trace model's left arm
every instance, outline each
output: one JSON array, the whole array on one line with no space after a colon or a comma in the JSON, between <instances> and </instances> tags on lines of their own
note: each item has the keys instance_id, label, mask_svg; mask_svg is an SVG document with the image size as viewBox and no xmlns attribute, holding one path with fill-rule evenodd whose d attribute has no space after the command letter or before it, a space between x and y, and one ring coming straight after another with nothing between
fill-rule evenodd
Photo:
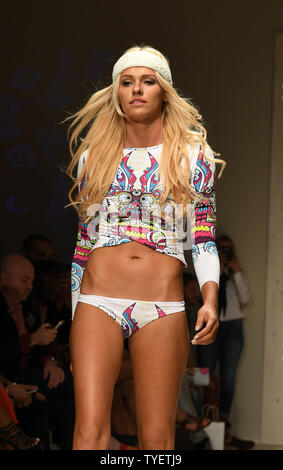
<instances>
[{"instance_id":1,"label":"model's left arm","mask_svg":"<svg viewBox=\"0 0 283 470\"><path fill-rule=\"evenodd\" d=\"M196 193L202 196L202 200L193 204L192 229L192 254L195 272L198 280L203 300L203 305L199 310L195 330L202 330L194 336L193 344L208 344L214 341L218 327L218 317L217 313L218 299L218 291L220 271L220 264L215 240L216 218L216 202L215 197L216 175L216 167L215 162L205 158L201 148L193 172L191 182ZM205 155L213 158L213 153L209 146L206 147Z\"/></svg>"}]
</instances>

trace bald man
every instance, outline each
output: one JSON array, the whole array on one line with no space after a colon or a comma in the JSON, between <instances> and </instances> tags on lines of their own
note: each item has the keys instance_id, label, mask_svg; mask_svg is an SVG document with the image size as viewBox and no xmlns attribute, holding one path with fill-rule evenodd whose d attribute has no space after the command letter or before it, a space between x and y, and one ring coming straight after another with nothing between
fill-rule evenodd
<instances>
[{"instance_id":1,"label":"bald man","mask_svg":"<svg viewBox=\"0 0 283 470\"><path fill-rule=\"evenodd\" d=\"M34 268L31 262L26 258L19 254L13 253L6 256L2 261L0 268L0 290L9 308L9 312L15 323L20 337L21 349L21 354L28 355L29 349L35 345L47 345L56 339L57 330L53 329L50 324L43 324L34 334L28 334L25 327L21 303L22 302L27 299L33 287L34 275ZM61 373L61 377L63 381L63 377Z\"/></svg>"},{"instance_id":2,"label":"bald man","mask_svg":"<svg viewBox=\"0 0 283 470\"><path fill-rule=\"evenodd\" d=\"M0 268L0 289L5 296L10 302L15 303L26 300L32 289L34 277L34 270L33 266L29 260L20 254L8 254L2 261Z\"/></svg>"},{"instance_id":3,"label":"bald man","mask_svg":"<svg viewBox=\"0 0 283 470\"><path fill-rule=\"evenodd\" d=\"M10 380L36 384L41 392L48 398L48 402L52 408L52 414L56 413L56 420L60 429L61 441L61 449L71 449L72 445L73 407L73 396L72 381L69 375L66 381L66 374L53 358L48 359L40 369L23 366L22 359L29 354L30 349L37 345L47 345L55 339L58 332L47 323L42 325L34 333L30 334L26 330L21 303L28 297L32 289L34 277L34 267L28 259L19 254L11 253L4 258L0 266L0 373Z\"/></svg>"}]
</instances>

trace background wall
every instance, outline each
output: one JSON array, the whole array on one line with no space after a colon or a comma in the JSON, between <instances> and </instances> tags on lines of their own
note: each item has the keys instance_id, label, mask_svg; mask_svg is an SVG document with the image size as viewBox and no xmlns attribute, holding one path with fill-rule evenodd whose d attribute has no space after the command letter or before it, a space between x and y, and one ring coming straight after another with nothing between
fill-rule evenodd
<instances>
[{"instance_id":1,"label":"background wall","mask_svg":"<svg viewBox=\"0 0 283 470\"><path fill-rule=\"evenodd\" d=\"M240 363L232 415L233 428L238 436L261 440L261 434L267 238L272 117L273 68L275 33L283 30L283 3L279 0L271 0L260 5L257 1L245 1L229 2L220 0L199 2L188 1L137 3L125 2L86 1L82 2L63 1L43 4L36 2L14 2L5 7L1 20L2 63L0 100L1 188L2 216L5 220L5 229L2 233L1 255L19 249L25 237L34 232L43 232L54 241L57 249L57 259L70 262L74 245L76 226L76 215L72 209L64 209L69 182L60 169L69 159L65 125L58 125L66 116L66 111L77 111L94 90L93 81L100 87L109 84L113 62L125 49L136 43L146 43L161 50L170 60L175 86L201 110L208 132L208 140L214 150L220 152L228 164L217 190L218 232L228 232L235 240L240 260L249 277L253 300L246 309L245 332L245 347Z\"/></svg>"}]
</instances>

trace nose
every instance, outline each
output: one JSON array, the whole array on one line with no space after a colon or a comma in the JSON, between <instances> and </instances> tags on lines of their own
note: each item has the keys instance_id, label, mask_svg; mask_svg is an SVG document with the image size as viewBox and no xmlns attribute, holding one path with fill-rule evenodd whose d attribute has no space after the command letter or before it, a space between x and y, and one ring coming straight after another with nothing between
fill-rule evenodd
<instances>
[{"instance_id":1,"label":"nose","mask_svg":"<svg viewBox=\"0 0 283 470\"><path fill-rule=\"evenodd\" d=\"M28 288L31 292L33 288L33 282L32 281L28 283Z\"/></svg>"},{"instance_id":2,"label":"nose","mask_svg":"<svg viewBox=\"0 0 283 470\"><path fill-rule=\"evenodd\" d=\"M139 80L137 80L134 82L133 89L133 94L141 94L142 92L142 90L141 85Z\"/></svg>"}]
</instances>

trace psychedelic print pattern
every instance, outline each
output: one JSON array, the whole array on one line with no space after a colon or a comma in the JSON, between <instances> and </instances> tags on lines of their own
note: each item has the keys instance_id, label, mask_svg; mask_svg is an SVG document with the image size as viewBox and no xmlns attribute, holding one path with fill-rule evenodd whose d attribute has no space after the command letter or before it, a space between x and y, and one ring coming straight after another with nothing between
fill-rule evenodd
<instances>
[{"instance_id":1,"label":"psychedelic print pattern","mask_svg":"<svg viewBox=\"0 0 283 470\"><path fill-rule=\"evenodd\" d=\"M184 255L183 242L174 223L175 218L166 216L175 212L173 199L169 197L162 209L166 215L161 215L159 201L161 196L163 185L160 180L159 167L162 145L140 149L130 148L124 149L124 154L117 168L115 177L99 207L98 218L94 217L87 225L79 219L78 235L72 266L72 280L73 314L76 304L82 278L89 256L93 249L100 247L113 246L132 241L136 241L157 251L179 259L185 268L187 264ZM197 194L202 196L202 200L193 204L193 215L191 223L191 237L192 257L196 274L201 288L205 280L213 280L219 284L219 262L215 239L216 215L215 190L216 171L214 162L205 158L200 146L194 147L188 146L190 158L190 181ZM208 155L213 156L212 151L207 147ZM87 157L84 153L81 166Z\"/></svg>"},{"instance_id":2,"label":"psychedelic print pattern","mask_svg":"<svg viewBox=\"0 0 283 470\"><path fill-rule=\"evenodd\" d=\"M134 333L142 328L149 323L157 319L177 312L184 311L185 307L185 304L184 300L179 302L157 302L128 299L120 299L95 295L84 295L80 294L78 300L80 302L86 303L99 308L104 311L114 320L120 325L122 334L124 338L128 338Z\"/></svg>"}]
</instances>

